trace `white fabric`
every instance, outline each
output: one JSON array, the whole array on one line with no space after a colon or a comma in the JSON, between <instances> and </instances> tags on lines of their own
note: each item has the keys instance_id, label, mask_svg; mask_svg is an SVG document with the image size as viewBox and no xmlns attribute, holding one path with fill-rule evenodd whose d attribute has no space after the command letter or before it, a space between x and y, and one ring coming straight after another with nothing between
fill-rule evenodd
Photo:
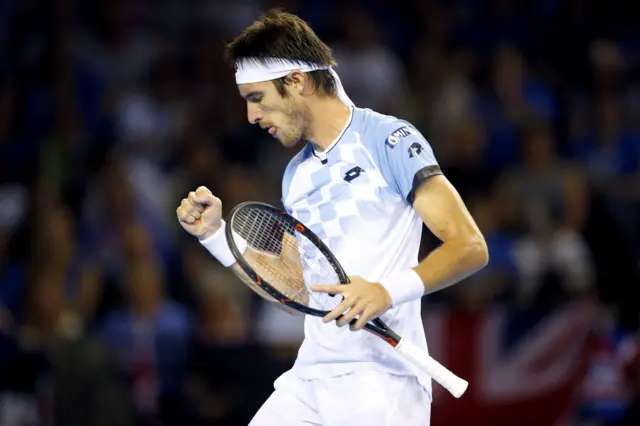
<instances>
[{"instance_id":1,"label":"white fabric","mask_svg":"<svg viewBox=\"0 0 640 426\"><path fill-rule=\"evenodd\" d=\"M222 225L217 232L204 240L200 241L201 245L207 249L211 255L215 257L223 266L228 267L232 266L236 261L229 247L225 233L226 224L224 220L222 220ZM246 241L236 234L234 234L236 246L243 253L246 248Z\"/></svg>"},{"instance_id":2,"label":"white fabric","mask_svg":"<svg viewBox=\"0 0 640 426\"><path fill-rule=\"evenodd\" d=\"M376 371L362 371L336 377L307 380L297 378L294 374L286 373L275 382L275 390L251 421L249 426L388 426L430 426L431 401L428 392L411 376L398 376Z\"/></svg>"},{"instance_id":3,"label":"white fabric","mask_svg":"<svg viewBox=\"0 0 640 426\"><path fill-rule=\"evenodd\" d=\"M419 215L404 198L407 191L401 190L398 183L413 180L417 168L433 165L435 160L428 155L428 143L412 133L391 148L384 140L407 123L366 110L354 108L352 119L342 137L326 154L327 161L325 165L307 148L292 160L283 177L283 204L289 213L318 235L334 254L349 276L360 276L369 281L376 282L417 265L423 223ZM335 323L325 324L319 317L307 316L305 320L305 337L292 371L302 379L323 378L367 370L376 370L398 375L414 375L429 392L431 388L431 377L415 369L389 345L378 337L366 332L351 332L348 327L337 328ZM381 318L399 334L428 351L421 316L421 300L416 299L391 308ZM305 276L306 285L329 284L326 276L319 276L310 269ZM420 159L409 157L407 150L411 144L419 142L423 149ZM389 163L395 159L399 162L397 173L389 173Z\"/></svg>"},{"instance_id":4,"label":"white fabric","mask_svg":"<svg viewBox=\"0 0 640 426\"><path fill-rule=\"evenodd\" d=\"M305 73L320 70L328 70L333 76L336 82L337 95L342 102L349 106L355 106L347 95L340 79L338 75L332 67L317 64L311 65L301 62L285 60L276 58L272 59L262 60L251 58L246 58L237 61L236 80L237 85L262 82L274 80L285 76L294 70L298 70Z\"/></svg>"},{"instance_id":5,"label":"white fabric","mask_svg":"<svg viewBox=\"0 0 640 426\"><path fill-rule=\"evenodd\" d=\"M401 304L421 299L424 294L425 290L423 282L417 272L410 268L401 271L398 273L387 276L380 280L380 284L389 292L392 302L392 307L395 307Z\"/></svg>"}]
</instances>

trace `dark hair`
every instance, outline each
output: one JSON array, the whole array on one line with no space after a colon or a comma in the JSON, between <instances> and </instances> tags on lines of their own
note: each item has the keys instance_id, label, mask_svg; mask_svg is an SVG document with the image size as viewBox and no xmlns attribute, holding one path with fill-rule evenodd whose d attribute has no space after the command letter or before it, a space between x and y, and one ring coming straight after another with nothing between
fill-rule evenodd
<instances>
[{"instance_id":1,"label":"dark hair","mask_svg":"<svg viewBox=\"0 0 640 426\"><path fill-rule=\"evenodd\" d=\"M331 50L326 44L322 42L306 22L298 16L284 12L279 9L271 9L262 16L225 47L225 61L235 68L237 60L245 58L254 58L258 60L266 61L277 58L298 62L309 65L337 66ZM336 90L336 82L329 70L318 70L307 73L316 89L320 89L327 94L334 94ZM283 97L286 93L285 88L285 77L273 80L278 91Z\"/></svg>"}]
</instances>

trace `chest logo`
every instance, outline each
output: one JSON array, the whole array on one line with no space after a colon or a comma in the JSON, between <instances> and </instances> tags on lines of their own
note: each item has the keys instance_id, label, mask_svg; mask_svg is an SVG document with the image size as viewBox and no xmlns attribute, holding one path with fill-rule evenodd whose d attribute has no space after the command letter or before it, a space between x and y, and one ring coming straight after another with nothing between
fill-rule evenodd
<instances>
[{"instance_id":1,"label":"chest logo","mask_svg":"<svg viewBox=\"0 0 640 426\"><path fill-rule=\"evenodd\" d=\"M364 171L361 167L357 166L355 166L346 172L344 176L344 180L349 183L360 176Z\"/></svg>"}]
</instances>

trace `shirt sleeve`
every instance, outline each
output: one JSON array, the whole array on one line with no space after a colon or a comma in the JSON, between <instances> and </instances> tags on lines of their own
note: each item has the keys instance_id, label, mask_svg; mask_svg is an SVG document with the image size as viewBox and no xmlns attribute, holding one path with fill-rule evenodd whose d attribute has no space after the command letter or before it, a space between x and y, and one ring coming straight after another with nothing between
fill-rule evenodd
<instances>
[{"instance_id":1,"label":"shirt sleeve","mask_svg":"<svg viewBox=\"0 0 640 426\"><path fill-rule=\"evenodd\" d=\"M407 201L411 205L413 204L415 192L419 186L431 177L442 173L431 146L419 131L409 123L399 120L394 121L380 125L375 138L376 148L380 169L388 185Z\"/></svg>"}]
</instances>

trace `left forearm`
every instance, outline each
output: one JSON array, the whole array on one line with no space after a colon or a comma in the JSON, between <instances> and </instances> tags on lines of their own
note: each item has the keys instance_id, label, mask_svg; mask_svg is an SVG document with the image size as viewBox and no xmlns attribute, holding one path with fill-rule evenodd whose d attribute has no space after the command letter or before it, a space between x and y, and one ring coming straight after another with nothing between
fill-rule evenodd
<instances>
[{"instance_id":1,"label":"left forearm","mask_svg":"<svg viewBox=\"0 0 640 426\"><path fill-rule=\"evenodd\" d=\"M387 290L392 300L392 306L419 298L426 294L443 289L463 279L488 264L488 250L483 236L457 191L443 175L434 175L420 185L416 191L413 206L429 229L443 244L432 252L416 267L411 270L406 269L397 274L381 280L380 284Z\"/></svg>"},{"instance_id":2,"label":"left forearm","mask_svg":"<svg viewBox=\"0 0 640 426\"><path fill-rule=\"evenodd\" d=\"M425 288L425 294L432 293L445 288L458 282L484 267L488 262L488 253L486 245L482 239L474 242L458 243L453 241L445 242L439 247L431 252L419 265L414 268L422 280Z\"/></svg>"}]
</instances>

